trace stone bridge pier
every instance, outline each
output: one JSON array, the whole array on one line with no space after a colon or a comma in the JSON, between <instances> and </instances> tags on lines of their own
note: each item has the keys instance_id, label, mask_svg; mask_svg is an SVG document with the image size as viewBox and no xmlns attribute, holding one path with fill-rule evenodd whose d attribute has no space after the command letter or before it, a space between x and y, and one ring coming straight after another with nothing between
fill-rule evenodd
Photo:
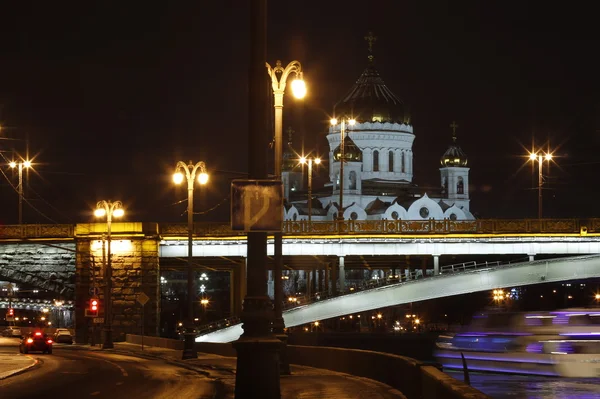
<instances>
[{"instance_id":1,"label":"stone bridge pier","mask_svg":"<svg viewBox=\"0 0 600 399\"><path fill-rule=\"evenodd\" d=\"M159 236L157 223L111 223L112 292L112 321L113 341L124 340L126 333L141 334L143 322L145 335L158 335L160 309ZM97 343L102 343L103 324L93 324L93 318L84 316L91 296L90 292L96 287L100 301L100 317L105 317L104 282L105 268L107 264L107 225L101 222L91 224L77 224L75 234L77 257L76 261L75 308L75 319L76 339L77 343L87 343L93 340ZM136 300L142 292L149 297L148 302L143 306Z\"/></svg>"}]
</instances>

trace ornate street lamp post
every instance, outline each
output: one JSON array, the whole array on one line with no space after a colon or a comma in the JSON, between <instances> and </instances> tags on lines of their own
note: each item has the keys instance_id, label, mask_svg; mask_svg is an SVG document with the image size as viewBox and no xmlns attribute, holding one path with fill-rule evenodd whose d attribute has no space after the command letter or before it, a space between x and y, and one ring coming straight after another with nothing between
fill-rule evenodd
<instances>
[{"instance_id":1,"label":"ornate street lamp post","mask_svg":"<svg viewBox=\"0 0 600 399\"><path fill-rule=\"evenodd\" d=\"M187 209L188 217L188 256L187 279L188 306L186 322L185 344L182 359L187 359L196 358L197 354L194 348L194 341L195 337L194 330L194 301L196 296L194 291L193 270L193 253L192 249L193 239L193 196L194 182L198 172L198 182L202 185L207 184L209 177L204 162L200 161L194 165L191 160L187 165L180 160L176 165L176 169L173 178L175 184L181 184L185 176L188 186L188 205Z\"/></svg>"},{"instance_id":2,"label":"ornate street lamp post","mask_svg":"<svg viewBox=\"0 0 600 399\"><path fill-rule=\"evenodd\" d=\"M312 222L312 170L313 162L318 165L321 163L321 159L312 157L300 157L300 164L308 164L308 218L309 226Z\"/></svg>"},{"instance_id":3,"label":"ornate street lamp post","mask_svg":"<svg viewBox=\"0 0 600 399\"><path fill-rule=\"evenodd\" d=\"M339 200L338 221L344 221L343 211L344 207L343 206L344 175L345 149L346 123L351 126L356 125L356 119L341 118L340 125L340 163L339 186ZM338 120L336 118L332 118L330 122L332 126L336 126L338 124ZM339 223L338 230L340 227L341 223Z\"/></svg>"},{"instance_id":4,"label":"ornate street lamp post","mask_svg":"<svg viewBox=\"0 0 600 399\"><path fill-rule=\"evenodd\" d=\"M107 230L107 261L105 265L105 280L104 299L105 303L104 338L103 349L111 349L114 347L112 337L112 273L111 250L111 229L112 217L118 218L124 216L124 210L121 201L114 201L116 202L102 200L98 202L94 214L97 217L102 217L106 216Z\"/></svg>"},{"instance_id":5,"label":"ornate street lamp post","mask_svg":"<svg viewBox=\"0 0 600 399\"><path fill-rule=\"evenodd\" d=\"M543 175L542 171L543 167L543 161L545 160L549 162L553 159L552 153L547 153L543 154L540 150L539 152L533 152L528 155L531 161L535 162L537 161L539 165L538 172L538 219L542 219L542 197Z\"/></svg>"},{"instance_id":6,"label":"ornate street lamp post","mask_svg":"<svg viewBox=\"0 0 600 399\"><path fill-rule=\"evenodd\" d=\"M271 80L274 98L275 117L274 164L274 173L276 179L281 179L281 172L283 160L282 155L282 135L283 99L289 75L295 73L295 78L292 82L292 92L295 97L301 99L306 95L306 86L303 78L302 68L300 62L296 61L290 62L285 68L281 66L281 61L277 60L275 67L273 69L267 62L266 65L268 74ZM282 269L283 265L282 246L282 233L278 232L274 234L274 268L273 272L274 288L274 313L273 332L282 340L284 347L287 341L284 335L284 330L285 326L282 315L283 290L282 283ZM285 356L285 347L280 354L280 368L281 374L290 374L289 365Z\"/></svg>"},{"instance_id":7,"label":"ornate street lamp post","mask_svg":"<svg viewBox=\"0 0 600 399\"><path fill-rule=\"evenodd\" d=\"M31 167L31 162L27 160L23 160L17 162L13 161L8 164L12 168L18 167L18 193L19 197L18 208L18 215L19 225L21 225L23 217L22 216L22 206L24 193L23 195L23 168L27 169Z\"/></svg>"}]
</instances>

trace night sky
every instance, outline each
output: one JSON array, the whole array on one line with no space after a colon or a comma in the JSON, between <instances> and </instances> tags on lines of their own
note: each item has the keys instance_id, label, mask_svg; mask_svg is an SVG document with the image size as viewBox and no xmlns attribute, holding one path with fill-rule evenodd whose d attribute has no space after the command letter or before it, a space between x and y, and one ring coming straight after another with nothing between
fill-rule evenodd
<instances>
[{"instance_id":1,"label":"night sky","mask_svg":"<svg viewBox=\"0 0 600 399\"><path fill-rule=\"evenodd\" d=\"M67 223L92 221L91 211L99 199L123 200L130 221L184 221L186 192L170 183L177 160L204 160L211 171L211 183L196 202L196 212L215 208L195 220L228 221L229 211L229 185L232 178L243 178L247 170L247 85L249 49L247 1L224 0L217 2L34 2L4 2L0 8L0 122L0 149L7 160L17 154L34 156L36 174L29 174L25 195L31 205L24 204L25 223ZM367 47L364 37L371 29L378 38L374 46L375 63L389 88L410 106L415 133L414 182L423 187L439 186L439 159L451 141L450 123L456 119L459 144L469 157L471 210L479 218L520 218L537 216L537 175L524 156L534 143L555 150L556 162L551 167L544 196L544 217L600 217L597 201L600 164L600 68L596 14L592 4L549 6L548 2L412 2L392 0L356 2L337 1L269 2L268 62L301 60L310 94L300 103L286 95L283 127L295 129L295 145L327 155L326 128L334 104L346 93L367 65ZM0 224L17 223L17 195L8 182L17 183L11 170L3 165L0 177ZM314 186L324 183L328 174L322 169Z\"/></svg>"}]
</instances>

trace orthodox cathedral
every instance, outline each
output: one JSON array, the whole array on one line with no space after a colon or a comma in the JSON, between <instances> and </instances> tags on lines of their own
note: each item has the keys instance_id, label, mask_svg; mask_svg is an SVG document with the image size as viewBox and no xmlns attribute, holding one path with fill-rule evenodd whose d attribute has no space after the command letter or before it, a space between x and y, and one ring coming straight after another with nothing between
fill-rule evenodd
<instances>
[{"instance_id":1,"label":"orthodox cathedral","mask_svg":"<svg viewBox=\"0 0 600 399\"><path fill-rule=\"evenodd\" d=\"M341 214L345 220L421 220L434 219L471 220L475 219L469 210L469 172L466 155L457 143L456 131L457 125L452 122L452 142L440 160L440 188L431 192L423 192L413 181L413 144L416 137L407 107L401 99L389 89L375 67L372 53L373 35L365 37L369 44L368 65L351 89L334 107L334 115L338 123L330 127L327 136L329 147L328 167L330 180L323 188L309 189L312 198L309 199L304 183L303 171L298 168L298 156L292 147L291 136L283 156L282 176L286 206L284 220L309 220L309 213L312 221L335 221Z\"/></svg>"}]
</instances>

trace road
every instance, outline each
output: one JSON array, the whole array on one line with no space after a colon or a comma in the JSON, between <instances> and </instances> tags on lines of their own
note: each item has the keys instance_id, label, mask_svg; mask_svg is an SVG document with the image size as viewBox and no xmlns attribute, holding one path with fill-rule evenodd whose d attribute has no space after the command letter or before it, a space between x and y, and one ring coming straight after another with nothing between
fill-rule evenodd
<instances>
[{"instance_id":1,"label":"road","mask_svg":"<svg viewBox=\"0 0 600 399\"><path fill-rule=\"evenodd\" d=\"M193 371L169 364L162 360L148 359L101 351L89 351L81 348L56 344L52 355L40 354L30 354L39 360L39 364L25 372L0 381L0 390L2 399L69 398L108 398L112 399L127 398L191 398L198 399L215 397L215 384L204 376ZM10 338L0 338L0 352L4 355L11 353L18 353L18 340Z\"/></svg>"}]
</instances>

